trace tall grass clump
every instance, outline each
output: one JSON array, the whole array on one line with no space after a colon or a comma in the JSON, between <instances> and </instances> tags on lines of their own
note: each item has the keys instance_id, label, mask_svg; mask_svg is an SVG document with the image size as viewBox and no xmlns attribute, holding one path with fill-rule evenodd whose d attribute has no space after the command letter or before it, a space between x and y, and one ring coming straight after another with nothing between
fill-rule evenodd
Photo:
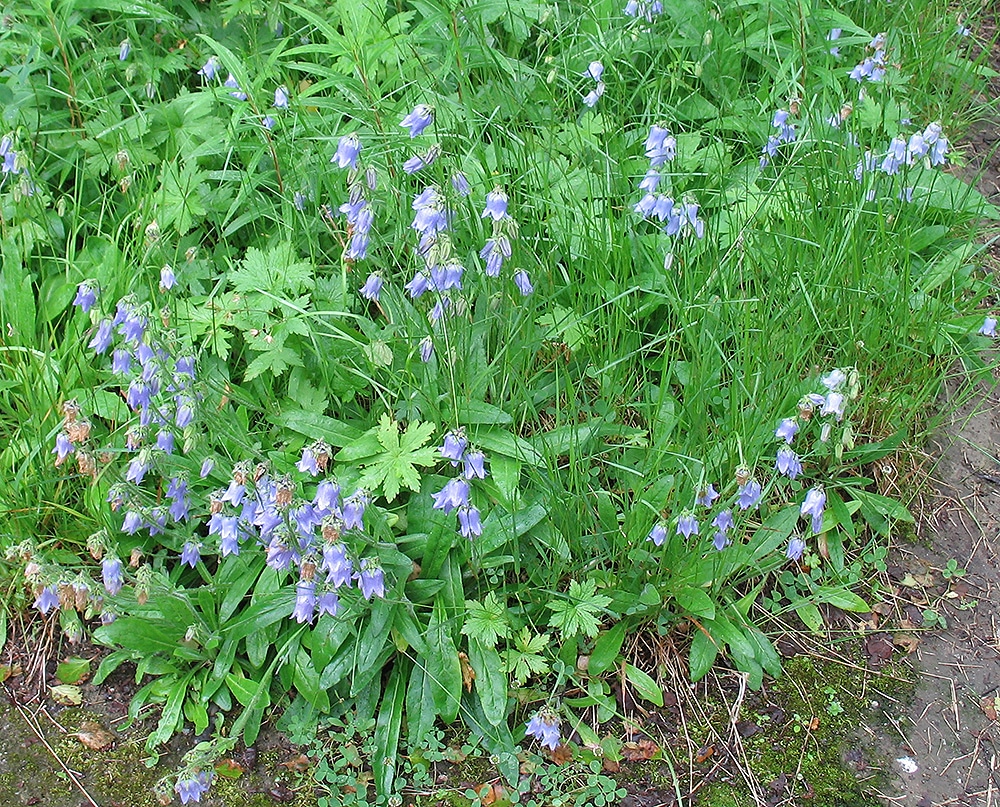
<instances>
[{"instance_id":1,"label":"tall grass clump","mask_svg":"<svg viewBox=\"0 0 1000 807\"><path fill-rule=\"evenodd\" d=\"M141 685L130 712L161 706L150 754L188 724L213 738L197 745L163 793L196 802L212 783L214 759L238 741L253 743L265 716L292 691L297 712L373 721L375 794L384 803L399 789L399 743L418 748L437 723L461 720L513 782L525 736L553 749L573 731L589 743L616 708L605 674L620 670L641 698L663 705L652 660L621 655L627 633L690 626L689 673L697 680L723 657L755 687L782 665L763 627L771 614L793 614L818 631L822 604L864 612L890 529L910 516L866 470L915 435L950 369L978 372L995 324L973 234L997 210L950 172L958 120L985 69L969 54L976 20L932 3L712 2L452 3L442 0L179 4L105 2L99 10L71 1L25 4L3 24L2 340L3 544L24 579L20 595L76 638L86 629L111 650L96 679L133 660Z\"/></svg>"}]
</instances>

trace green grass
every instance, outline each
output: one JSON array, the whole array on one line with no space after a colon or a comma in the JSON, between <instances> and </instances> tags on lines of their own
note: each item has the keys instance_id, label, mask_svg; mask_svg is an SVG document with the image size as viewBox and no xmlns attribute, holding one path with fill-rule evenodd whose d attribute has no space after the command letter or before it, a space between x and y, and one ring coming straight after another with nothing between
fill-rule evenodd
<instances>
[{"instance_id":1,"label":"green grass","mask_svg":"<svg viewBox=\"0 0 1000 807\"><path fill-rule=\"evenodd\" d=\"M33 562L28 586L10 586L12 603L92 574L92 596L80 616L92 625L102 611L120 618L94 636L119 650L104 667L138 659L148 680L137 702L165 705L148 750L189 722L204 730L210 705L243 709L233 732L253 737L270 704L292 688L317 716L354 707L376 720L377 759L459 715L510 775L523 722L543 703L569 722L584 708L616 709L604 690L564 703L558 699L620 667L624 633L696 622L689 672L697 679L719 658L747 673L754 688L781 669L772 644L756 624L761 607L815 623L818 603L865 610L879 544L909 513L880 493L866 466L925 434L930 409L952 367L971 379L988 376L981 326L994 292L974 236L998 211L942 167L920 158L890 175L878 170L892 141L940 122L948 139L959 139L986 69L983 55L956 30L965 9L924 2L749 2L721 8L701 0L673 3L652 21L624 16L617 4L335 2L116 5L95 13L70 0L53 7L30 3L0 32L0 98L16 161L0 188L0 313L1 545ZM229 487L237 463L288 486L294 509L318 491L295 464L316 439L326 440L344 500L362 485L372 497L361 530L338 525L352 562L378 564L386 576L385 600L343 588L337 617L291 621L297 580L310 581L323 550L316 523L291 570L265 568L258 527L244 522L243 552L222 552L217 524L207 527L211 494ZM455 517L430 505L456 470L434 449L458 429L487 456L489 478L470 482L483 533L468 541ZM696 204L705 234L676 237L635 211L649 163L645 142L654 124L677 137L656 191L679 205ZM145 324L148 374L162 382L138 432L138 354L127 373L112 372L111 350L137 350L120 330L101 357L87 346L120 305ZM413 225L413 196L433 183L449 207L447 233L422 255ZM435 263L466 268L434 325L435 290L415 299L404 285ZM736 500L738 471L763 485L761 506L735 511L725 551L713 550L713 519ZM776 425L797 416L803 474L793 481L775 473ZM71 398L93 429L59 468L52 452ZM836 367L845 372L841 415L796 413ZM349 253L358 228L339 211L349 197L367 199L375 216L366 258ZM93 555L135 560L121 593L101 597ZM847 76L885 33L885 79L859 84ZM330 165L341 137L355 132L363 145L358 172ZM498 278L487 277L479 251L502 234L512 245ZM434 124L413 140L397 124L418 102L434 106ZM787 111L796 134L760 163L778 109ZM814 531L798 511L811 487L825 490L826 510ZM636 663L629 680L655 702L657 668ZM508 194L508 217L496 224L482 210L494 187ZM596 82L583 71L601 60L605 90L592 110L582 102ZM191 521L167 514L180 481L187 482ZM71 304L81 281L101 291L89 314ZM437 144L441 157L412 177L404 163ZM358 295L371 271L386 283L377 302ZM192 569L177 562L184 545L201 544L201 560ZM590 682L575 668L578 654L602 659ZM194 381L176 377L175 360L195 358ZM700 532L682 540L677 520L693 513ZM785 557L793 538L806 543L801 566ZM221 75L207 82L196 72L216 56ZM463 687L461 652L469 658L477 683ZM535 293L522 296L513 279L525 270ZM468 177L470 197L452 190L455 171ZM289 109L272 107L276 87L289 89ZM382 798L394 788L391 765L377 783ZM155 447L160 432L173 434L176 451ZM177 422L182 403L195 408L193 423ZM290 531L301 528L281 504L279 518ZM695 504L711 484L722 499ZM231 72L246 100L221 83ZM854 175L870 149L875 168ZM165 265L178 284L160 287ZM663 546L645 540L659 524Z\"/></svg>"}]
</instances>

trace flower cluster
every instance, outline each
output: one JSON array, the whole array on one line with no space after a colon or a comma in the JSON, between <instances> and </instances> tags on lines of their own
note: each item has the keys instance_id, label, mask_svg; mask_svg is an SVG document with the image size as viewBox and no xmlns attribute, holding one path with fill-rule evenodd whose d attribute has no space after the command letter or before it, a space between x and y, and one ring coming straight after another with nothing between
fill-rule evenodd
<instances>
[{"instance_id":1,"label":"flower cluster","mask_svg":"<svg viewBox=\"0 0 1000 807\"><path fill-rule=\"evenodd\" d=\"M221 65L220 60L214 55L209 57L203 66L197 71L197 75L201 77L206 84L215 80L219 77ZM234 75L230 72L222 85L230 91L229 95L238 100L243 101L247 101L247 94L243 91Z\"/></svg>"},{"instance_id":2,"label":"flower cluster","mask_svg":"<svg viewBox=\"0 0 1000 807\"><path fill-rule=\"evenodd\" d=\"M359 158L363 147L356 132L340 137L336 151L330 161L342 169L348 169L348 200L338 208L347 220L349 240L343 256L350 262L366 259L371 231L374 220L374 213L365 194L377 188L377 175L373 166L363 171L359 169ZM373 281L366 284L363 294L368 299L377 300L382 283Z\"/></svg>"},{"instance_id":3,"label":"flower cluster","mask_svg":"<svg viewBox=\"0 0 1000 807\"><path fill-rule=\"evenodd\" d=\"M7 548L6 559L9 563L18 560L24 564L24 576L34 595L34 607L44 615L57 610L66 612L75 611L82 619L87 620L99 615L104 623L114 620L114 613L105 607L104 597L95 581L82 572L71 572L60 567L48 564L37 557L34 548L27 543ZM113 594L119 590L122 582L122 564L114 555L108 555L102 569L107 592ZM82 638L82 627L79 620L63 619L62 623L71 641L77 641ZM96 533L88 542L96 559L102 559L103 533Z\"/></svg>"},{"instance_id":4,"label":"flower cluster","mask_svg":"<svg viewBox=\"0 0 1000 807\"><path fill-rule=\"evenodd\" d=\"M797 416L781 419L774 432L774 437L781 442L776 455L774 470L789 480L794 480L803 473L802 461L791 445L804 424L815 417L827 419L821 424L819 440L828 443L834 425L843 421L847 403L857 398L860 392L857 371L853 369L834 369L819 379L825 393L809 393L799 401ZM735 472L736 491L725 506L714 514L711 523L714 528L712 544L720 552L731 543L730 532L736 524L735 510L742 512L759 508L764 496L764 488L749 468L740 465ZM697 513L698 508L711 510L721 496L712 484L706 484L697 491L693 508L682 511L674 523L675 534L688 539L701 533ZM808 491L800 507L801 516L810 517L814 534L822 532L826 493L819 484ZM669 534L669 523L666 514L651 527L646 539L657 546L663 546ZM798 535L792 539L786 552L789 559L800 560L805 548L805 542ZM849 428L845 426L845 440L849 439Z\"/></svg>"},{"instance_id":5,"label":"flower cluster","mask_svg":"<svg viewBox=\"0 0 1000 807\"><path fill-rule=\"evenodd\" d=\"M481 450L471 447L463 431L460 429L446 433L439 449L441 456L450 462L453 467L463 466L460 475L452 479L439 491L433 494L433 508L442 510L445 514L456 510L461 536L471 539L482 534L481 512L470 503L470 481L474 479L485 479L487 475L485 454Z\"/></svg>"},{"instance_id":6,"label":"flower cluster","mask_svg":"<svg viewBox=\"0 0 1000 807\"><path fill-rule=\"evenodd\" d=\"M898 175L902 167L910 167L921 161L932 167L944 165L950 145L948 139L944 135L940 122L932 122L921 132L915 132L908 138L898 136L892 139L881 162L871 150L866 150L859 160L854 172L854 177L859 183L864 182L865 177L877 172L889 176ZM908 201L912 201L913 187L903 187L899 193L899 198ZM876 189L870 186L865 197L871 202L876 196Z\"/></svg>"},{"instance_id":7,"label":"flower cluster","mask_svg":"<svg viewBox=\"0 0 1000 807\"><path fill-rule=\"evenodd\" d=\"M887 67L886 58L886 33L881 33L874 37L867 47L872 53L855 66L849 73L850 78L860 83L865 80L872 82L880 82L884 79Z\"/></svg>"},{"instance_id":8,"label":"flower cluster","mask_svg":"<svg viewBox=\"0 0 1000 807\"><path fill-rule=\"evenodd\" d=\"M508 213L508 197L502 188L497 187L487 195L485 207L481 214L481 218L489 220L492 226L492 234L478 254L485 262L485 274L490 277L499 277L504 261L512 255L511 241L517 236L517 224ZM514 272L513 279L514 285L522 296L530 296L534 290L530 277L525 270L519 269Z\"/></svg>"},{"instance_id":9,"label":"flower cluster","mask_svg":"<svg viewBox=\"0 0 1000 807\"><path fill-rule=\"evenodd\" d=\"M375 558L353 559L342 537L349 531L362 534L364 512L372 500L367 492L359 489L342 499L340 486L328 479L320 480L311 499L302 497L298 486L289 475L274 476L265 464L242 462L235 466L227 487L219 489L212 494L207 534L216 538L215 553L222 557L238 554L251 538L266 551L266 564L277 571L297 569L296 598L292 618L299 622L312 622L316 615L336 615L339 609L338 589L355 581L365 599L385 596L384 572ZM319 441L304 448L297 468L313 476L325 470L329 457L329 445ZM185 546L182 562L193 566L200 558L203 547L195 541Z\"/></svg>"},{"instance_id":10,"label":"flower cluster","mask_svg":"<svg viewBox=\"0 0 1000 807\"><path fill-rule=\"evenodd\" d=\"M551 709L547 707L538 711L527 724L526 735L534 738L539 741L542 746L554 751L560 744L560 720L557 714Z\"/></svg>"},{"instance_id":11,"label":"flower cluster","mask_svg":"<svg viewBox=\"0 0 1000 807\"><path fill-rule=\"evenodd\" d=\"M583 101L586 106L593 108L598 102L605 90L605 84L602 80L602 76L604 71L604 65L599 61L595 61L590 63L583 75L590 78L595 82L595 86L584 96Z\"/></svg>"},{"instance_id":12,"label":"flower cluster","mask_svg":"<svg viewBox=\"0 0 1000 807\"><path fill-rule=\"evenodd\" d=\"M662 179L659 168L676 157L676 139L666 127L654 123L645 142L645 151L650 163L649 169L639 184L639 189L645 193L642 199L634 205L634 210L645 218L655 219L663 225L663 231L672 236L680 236L692 230L698 238L704 237L704 221L698 217L699 205L693 201L675 202L671 196L656 192Z\"/></svg>"},{"instance_id":13,"label":"flower cluster","mask_svg":"<svg viewBox=\"0 0 1000 807\"><path fill-rule=\"evenodd\" d=\"M796 131L793 125L788 123L789 111L780 109L775 112L772 121L772 127L777 130L776 134L771 134L763 147L760 159L760 168L765 168L777 153L779 148L782 144L794 142L796 138Z\"/></svg>"},{"instance_id":14,"label":"flower cluster","mask_svg":"<svg viewBox=\"0 0 1000 807\"><path fill-rule=\"evenodd\" d=\"M20 181L17 187L22 196L32 196L36 191L36 187L30 178L27 160L23 153L14 149L14 140L12 135L8 134L0 138L0 187L4 184L8 176L13 177L20 176Z\"/></svg>"},{"instance_id":15,"label":"flower cluster","mask_svg":"<svg viewBox=\"0 0 1000 807\"><path fill-rule=\"evenodd\" d=\"M661 0L628 0L624 10L625 15L644 19L648 22L652 22L654 17L662 13L663 7Z\"/></svg>"},{"instance_id":16,"label":"flower cluster","mask_svg":"<svg viewBox=\"0 0 1000 807\"><path fill-rule=\"evenodd\" d=\"M840 37L842 33L842 28L832 28L826 38L826 40L830 42L836 42ZM829 53L836 58L839 58L840 54L839 46L831 45L829 49Z\"/></svg>"},{"instance_id":17,"label":"flower cluster","mask_svg":"<svg viewBox=\"0 0 1000 807\"><path fill-rule=\"evenodd\" d=\"M401 120L400 126L407 129L411 138L416 138L434 122L434 108L425 104L417 104L413 110ZM403 165L404 172L408 174L414 174L433 164L441 154L441 146L437 143L433 143L426 150L416 153L406 160Z\"/></svg>"}]
</instances>

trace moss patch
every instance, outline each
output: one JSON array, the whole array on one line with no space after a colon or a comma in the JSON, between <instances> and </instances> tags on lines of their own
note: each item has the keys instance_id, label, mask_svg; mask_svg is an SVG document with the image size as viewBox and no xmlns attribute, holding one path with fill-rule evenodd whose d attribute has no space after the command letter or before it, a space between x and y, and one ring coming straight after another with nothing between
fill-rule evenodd
<instances>
[{"instance_id":1,"label":"moss patch","mask_svg":"<svg viewBox=\"0 0 1000 807\"><path fill-rule=\"evenodd\" d=\"M804 800L814 807L875 807L881 803L872 793L884 783L885 772L874 762L859 733L859 726L884 722L881 709L888 698L902 703L911 698L918 678L907 663L892 664L879 671L801 656L787 662L784 675L745 699L738 726L745 754L726 767L726 775L701 790L698 804L739 806L759 804L760 793L766 798ZM747 778L756 783L756 796L745 782Z\"/></svg>"}]
</instances>

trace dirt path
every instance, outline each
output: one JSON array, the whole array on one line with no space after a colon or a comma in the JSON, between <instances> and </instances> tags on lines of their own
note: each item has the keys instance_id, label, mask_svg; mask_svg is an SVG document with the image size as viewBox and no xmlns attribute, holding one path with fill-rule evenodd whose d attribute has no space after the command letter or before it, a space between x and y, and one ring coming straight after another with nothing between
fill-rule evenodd
<instances>
[{"instance_id":1,"label":"dirt path","mask_svg":"<svg viewBox=\"0 0 1000 807\"><path fill-rule=\"evenodd\" d=\"M982 383L972 399L962 403L942 426L930 449L937 459L931 473L933 491L921 532L929 546L900 549L893 577L909 600L941 613L947 621L947 629L922 633L914 662L921 675L915 698L903 715L890 716L898 726L898 736L882 738L877 744L888 757L893 774L888 791L881 794L886 803L903 807L971 807L1000 805L1000 641L1000 391L994 383ZM995 114L975 123L963 141L968 166L959 171L995 203L1000 205L1000 117ZM987 41L994 40L992 67L1000 71L1000 49L993 20L986 20L978 34ZM1000 241L992 242L986 264L993 271L1000 271ZM1000 78L987 82L985 101L995 104L1000 97ZM957 403L954 389L941 408L949 410ZM959 578L948 571L949 563L967 572ZM987 233L987 240L1000 239L1000 233Z\"/></svg>"}]
</instances>

